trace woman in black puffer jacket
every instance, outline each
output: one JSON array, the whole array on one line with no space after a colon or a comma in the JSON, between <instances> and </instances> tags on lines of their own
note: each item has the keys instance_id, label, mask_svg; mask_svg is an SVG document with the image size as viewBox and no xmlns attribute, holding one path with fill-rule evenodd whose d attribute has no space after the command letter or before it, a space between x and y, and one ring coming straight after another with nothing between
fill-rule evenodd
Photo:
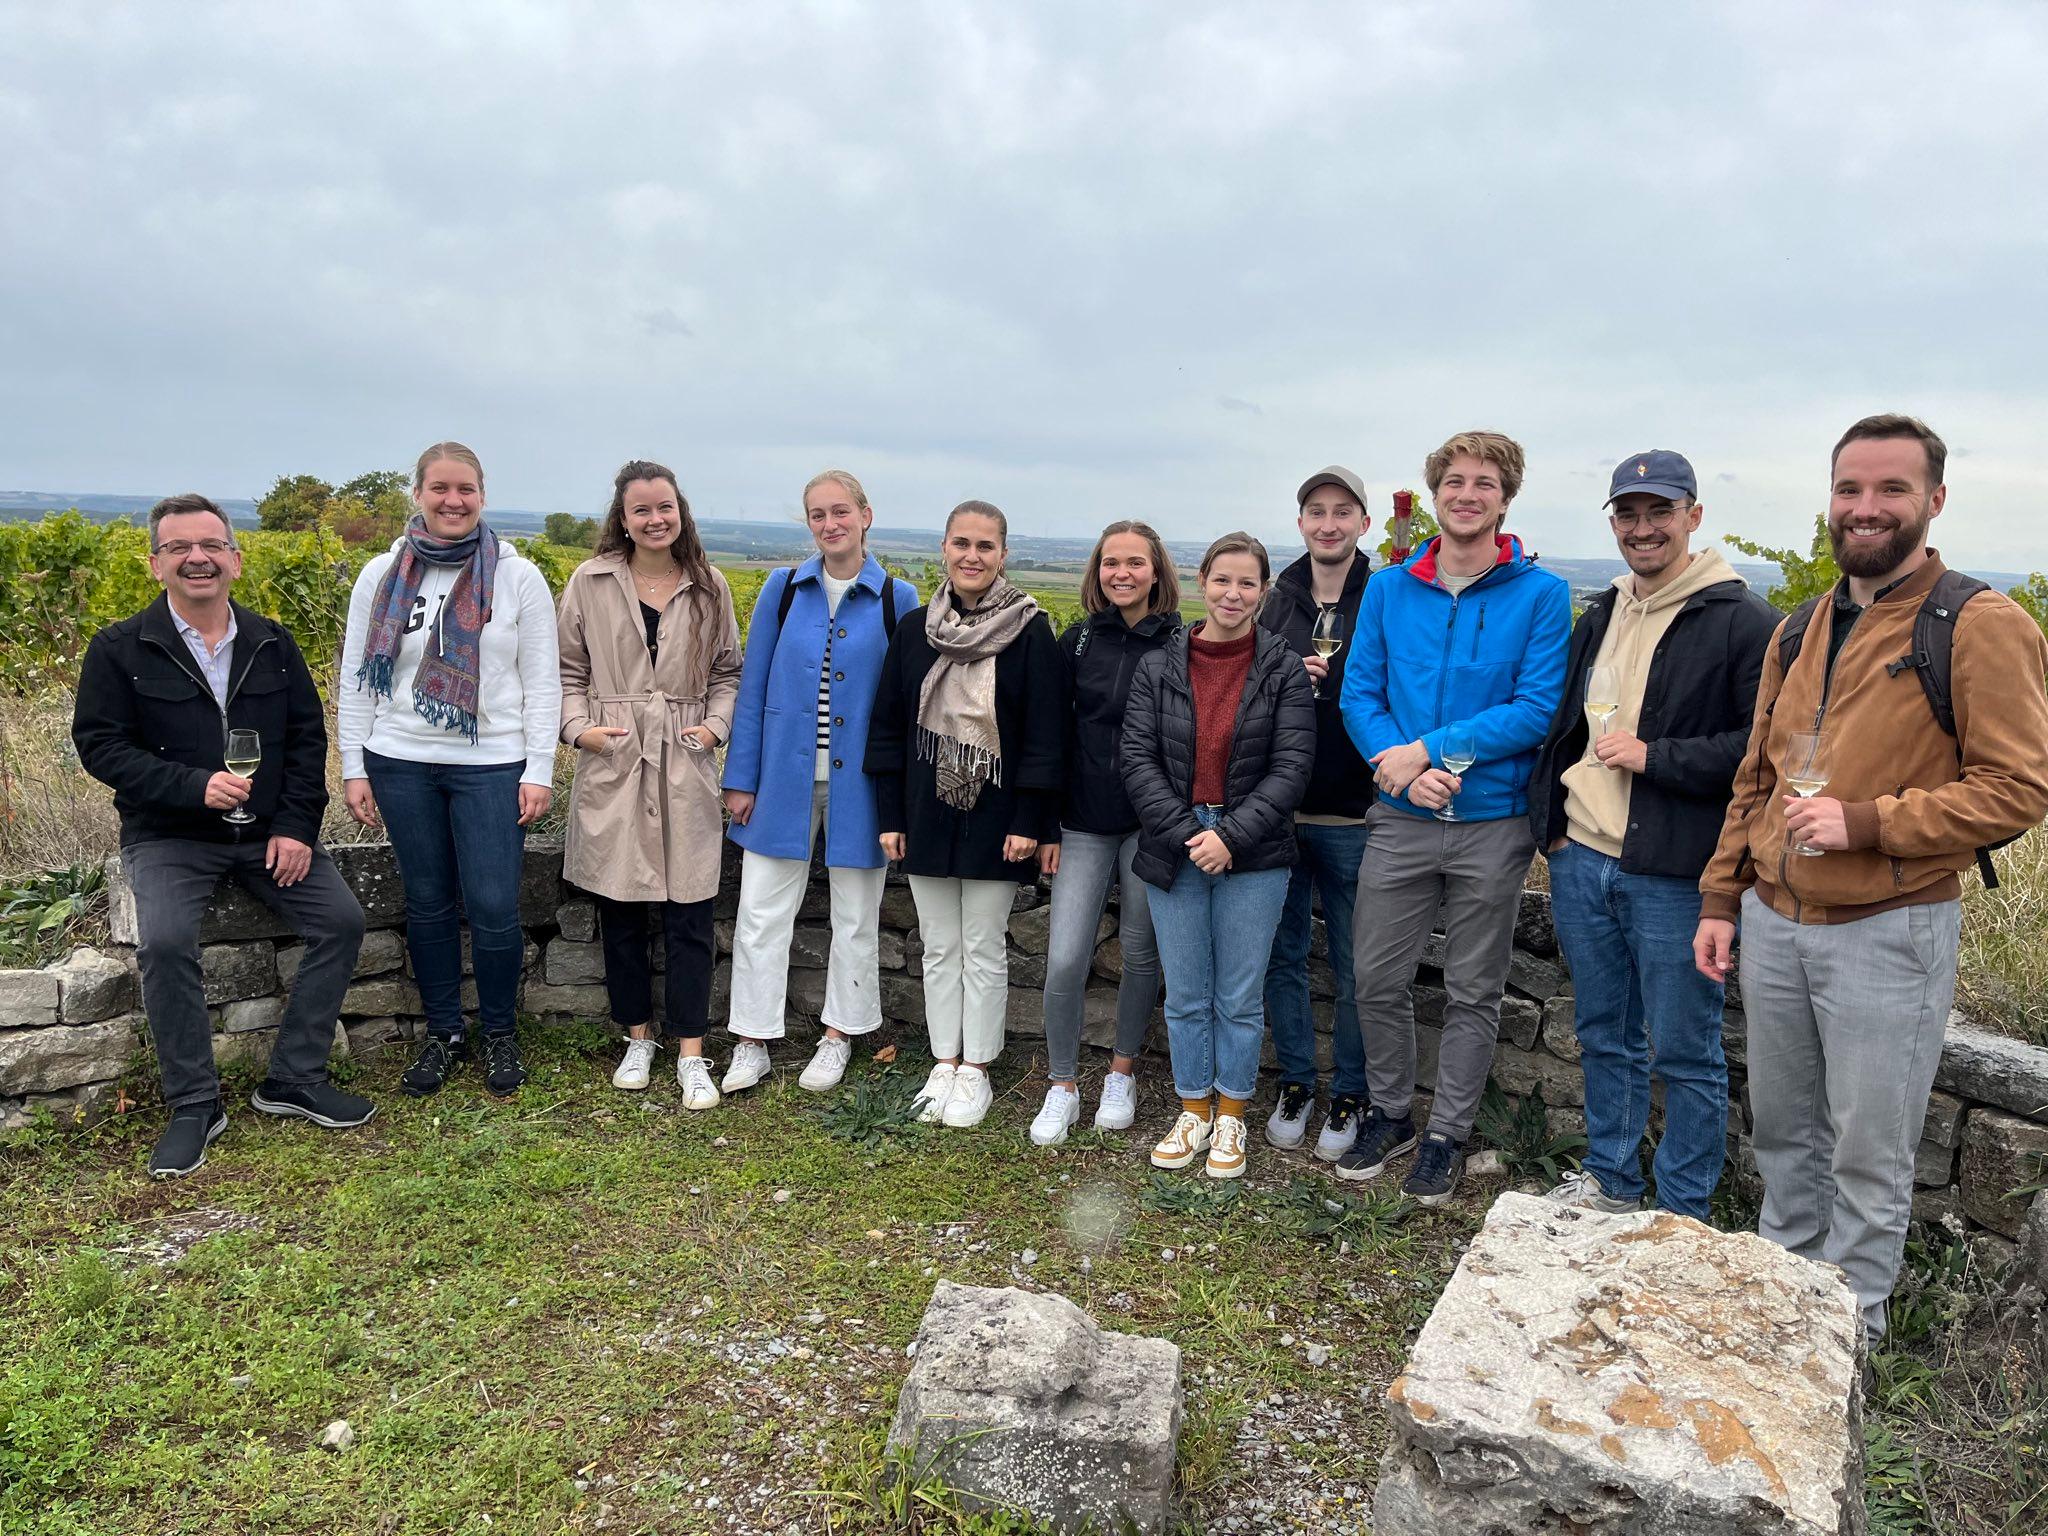
<instances>
[{"instance_id":1,"label":"woman in black puffer jacket","mask_svg":"<svg viewBox=\"0 0 2048 1536\"><path fill-rule=\"evenodd\" d=\"M1310 782L1317 742L1314 703L1306 673L1287 642L1254 623L1271 578L1266 550L1248 534L1233 532L1212 543L1200 567L1208 617L1138 664L1126 709L1119 764L1142 827L1134 869L1156 892L1149 901L1165 979L1170 1052L1183 1113L1151 1155L1155 1167L1185 1168L1206 1152L1209 1176L1234 1179L1244 1172L1244 1110L1254 1093L1263 1031L1263 979L1296 851L1292 817Z\"/></svg>"}]
</instances>

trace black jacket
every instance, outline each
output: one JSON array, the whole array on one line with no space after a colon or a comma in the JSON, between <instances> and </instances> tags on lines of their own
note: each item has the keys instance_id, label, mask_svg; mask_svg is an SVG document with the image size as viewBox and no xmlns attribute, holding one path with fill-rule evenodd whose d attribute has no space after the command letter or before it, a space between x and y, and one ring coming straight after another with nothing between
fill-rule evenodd
<instances>
[{"instance_id":1,"label":"black jacket","mask_svg":"<svg viewBox=\"0 0 2048 1536\"><path fill-rule=\"evenodd\" d=\"M1620 865L1626 872L1697 880L1713 853L1749 734L1765 653L1781 615L1739 580L1720 582L1693 595L1679 609L1652 654L1636 735L1647 744L1646 766L1632 786ZM1528 791L1530 824L1540 849L1546 850L1567 831L1562 774L1584 754L1589 732L1583 706L1587 679L1610 620L1617 593L1611 586L1590 601L1571 635L1564 693L1532 773Z\"/></svg>"},{"instance_id":2,"label":"black jacket","mask_svg":"<svg viewBox=\"0 0 2048 1536\"><path fill-rule=\"evenodd\" d=\"M1343 616L1342 645L1329 660L1329 670L1315 704L1318 731L1316 759L1308 790L1298 808L1303 813L1363 818L1375 801L1373 774L1343 724L1340 705L1345 668L1370 567L1370 557L1361 549L1354 559L1337 606ZM1312 557L1305 554L1279 574L1261 612L1259 626L1283 637L1298 657L1312 655L1311 632L1320 609L1312 585Z\"/></svg>"},{"instance_id":3,"label":"black jacket","mask_svg":"<svg viewBox=\"0 0 2048 1536\"><path fill-rule=\"evenodd\" d=\"M947 806L938 799L935 766L917 752L917 712L923 681L938 658L925 634L925 606L903 616L885 654L867 737L864 768L875 780L879 831L906 834L905 874L1036 883L1038 859L1009 862L1002 857L1005 837L1012 834L1043 841L1056 839L1064 728L1065 690L1057 640L1042 613L996 659L996 708L1002 780L985 783L973 808L963 811Z\"/></svg>"},{"instance_id":4,"label":"black jacket","mask_svg":"<svg viewBox=\"0 0 2048 1536\"><path fill-rule=\"evenodd\" d=\"M1126 791L1118 761L1126 704L1134 671L1142 657L1165 646L1183 625L1178 615L1149 615L1129 627L1114 606L1075 622L1059 639L1070 705L1067 715L1063 826L1078 831L1121 837L1139 828L1139 819Z\"/></svg>"},{"instance_id":5,"label":"black jacket","mask_svg":"<svg viewBox=\"0 0 2048 1536\"><path fill-rule=\"evenodd\" d=\"M287 629L237 604L232 605L237 633L231 656L226 710L219 706L171 615L167 597L161 594L145 611L104 628L89 645L80 673L72 735L84 768L114 790L123 846L166 837L216 842L256 841L280 834L310 845L316 843L327 802L325 711L304 659ZM224 767L225 734L232 727L258 731L262 758L246 808L256 819L254 825L236 826L202 803L209 778Z\"/></svg>"},{"instance_id":6,"label":"black jacket","mask_svg":"<svg viewBox=\"0 0 2048 1536\"><path fill-rule=\"evenodd\" d=\"M1309 782L1315 756L1316 724L1309 679L1298 658L1280 636L1259 629L1254 657L1235 718L1226 774L1226 807L1218 831L1232 855L1232 870L1247 872L1289 866L1297 859L1292 817ZM1189 631L1184 629L1163 648L1145 657L1136 669L1126 711L1120 758L1126 783L1141 824L1134 871L1150 884L1169 890L1180 870L1190 865L1185 843L1202 829L1192 810L1196 726L1188 666Z\"/></svg>"}]
</instances>

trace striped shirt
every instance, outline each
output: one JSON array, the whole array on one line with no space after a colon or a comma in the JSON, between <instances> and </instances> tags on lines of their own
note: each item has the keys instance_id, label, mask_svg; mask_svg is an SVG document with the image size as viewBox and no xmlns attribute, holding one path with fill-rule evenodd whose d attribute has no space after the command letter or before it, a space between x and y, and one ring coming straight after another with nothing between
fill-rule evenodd
<instances>
[{"instance_id":1,"label":"striped shirt","mask_svg":"<svg viewBox=\"0 0 2048 1536\"><path fill-rule=\"evenodd\" d=\"M816 759L815 778L820 781L827 780L831 767L831 703L833 626L828 622L826 641L818 683L816 729ZM835 578L821 569L820 578L828 600L828 620L834 617L844 595L856 578Z\"/></svg>"}]
</instances>

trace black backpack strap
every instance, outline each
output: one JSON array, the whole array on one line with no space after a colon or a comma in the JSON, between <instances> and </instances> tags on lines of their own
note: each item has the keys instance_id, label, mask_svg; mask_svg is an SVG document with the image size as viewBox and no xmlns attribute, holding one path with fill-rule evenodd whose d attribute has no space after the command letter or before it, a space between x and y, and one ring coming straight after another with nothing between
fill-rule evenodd
<instances>
[{"instance_id":1,"label":"black backpack strap","mask_svg":"<svg viewBox=\"0 0 2048 1536\"><path fill-rule=\"evenodd\" d=\"M1829 598L1831 594L1825 593L1805 600L1789 614L1780 627L1778 638L1778 649L1780 665L1780 687L1800 653L1804 637L1821 603ZM1774 713L1776 700L1775 696L1766 709L1766 715Z\"/></svg>"},{"instance_id":2,"label":"black backpack strap","mask_svg":"<svg viewBox=\"0 0 2048 1536\"><path fill-rule=\"evenodd\" d=\"M1945 569L1924 599L1915 617L1911 653L1887 665L1893 677L1909 666L1914 668L1938 724L1953 738L1957 733L1953 704L1952 669L1955 626L1961 608L1978 593L1989 590L1987 583L1961 572Z\"/></svg>"},{"instance_id":3,"label":"black backpack strap","mask_svg":"<svg viewBox=\"0 0 2048 1536\"><path fill-rule=\"evenodd\" d=\"M785 622L793 603L795 566L781 568L785 578L779 597L776 611L778 633Z\"/></svg>"},{"instance_id":4,"label":"black backpack strap","mask_svg":"<svg viewBox=\"0 0 2048 1536\"><path fill-rule=\"evenodd\" d=\"M895 588L896 579L885 570L882 588L882 610L885 642L892 640L897 627L897 614Z\"/></svg>"}]
</instances>

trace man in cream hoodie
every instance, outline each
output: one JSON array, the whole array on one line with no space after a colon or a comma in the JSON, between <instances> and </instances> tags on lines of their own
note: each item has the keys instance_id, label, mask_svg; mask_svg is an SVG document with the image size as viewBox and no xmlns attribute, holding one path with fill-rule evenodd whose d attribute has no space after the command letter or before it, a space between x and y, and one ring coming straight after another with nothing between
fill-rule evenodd
<instances>
[{"instance_id":1,"label":"man in cream hoodie","mask_svg":"<svg viewBox=\"0 0 2048 1536\"><path fill-rule=\"evenodd\" d=\"M1690 548L1703 514L1691 465L1677 452L1655 451L1625 459L1614 471L1608 504L1610 522L1629 571L1588 604L1572 634L1564 692L1530 785L1531 828L1549 856L1554 924L1574 982L1575 1022L1585 1079L1588 1149L1583 1169L1561 1183L1552 1198L1605 1211L1636 1210L1645 1192L1639 1152L1648 1124L1652 1064L1665 1089L1665 1128L1654 1162L1657 1204L1704 1220L1724 1162L1728 1088L1721 1038L1723 987L1695 970L1691 950L1700 875L1712 854L1749 732L1761 668L1779 615L1749 589L1717 551Z\"/></svg>"}]
</instances>

